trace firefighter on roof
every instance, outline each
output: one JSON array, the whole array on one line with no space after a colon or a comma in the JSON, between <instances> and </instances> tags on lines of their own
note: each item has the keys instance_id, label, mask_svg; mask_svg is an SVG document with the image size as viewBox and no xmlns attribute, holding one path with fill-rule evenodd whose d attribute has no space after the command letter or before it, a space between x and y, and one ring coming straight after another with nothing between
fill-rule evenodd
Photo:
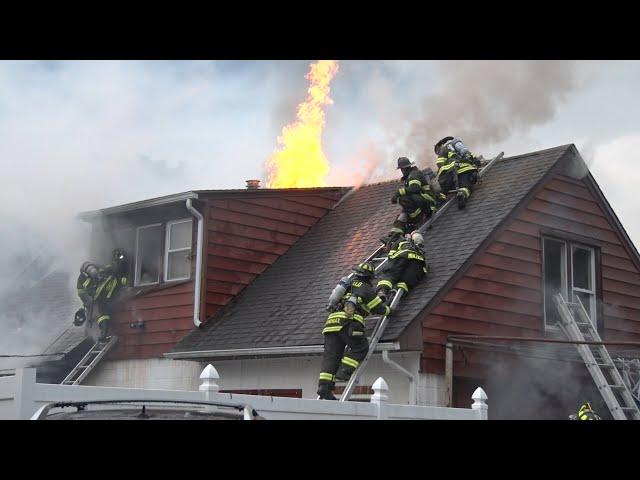
<instances>
[{"instance_id":1,"label":"firefighter on roof","mask_svg":"<svg viewBox=\"0 0 640 480\"><path fill-rule=\"evenodd\" d=\"M388 237L384 240L385 242L391 239L396 239L407 233L414 226L422 223L432 216L436 209L438 196L433 190L430 183L430 179L427 173L420 170L415 164L405 157L400 157L397 161L397 169L401 169L403 186L395 190L390 201L394 204L398 203L402 208L402 212L395 221Z\"/></svg>"},{"instance_id":2,"label":"firefighter on roof","mask_svg":"<svg viewBox=\"0 0 640 480\"><path fill-rule=\"evenodd\" d=\"M371 282L375 272L374 266L369 262L365 262L353 267L353 278L343 277L331 294L327 308L330 312L322 332L324 336L324 351L319 378L318 394L320 399L337 400L333 393L336 380L346 381L366 356L369 346L365 333L365 317L370 314L389 315L391 311L381 298L376 295ZM349 349L345 352L347 345Z\"/></svg>"},{"instance_id":3,"label":"firefighter on roof","mask_svg":"<svg viewBox=\"0 0 640 480\"><path fill-rule=\"evenodd\" d=\"M477 181L478 177L478 168L480 165L480 158L474 157L461 140L449 136L442 139L435 144L434 149L437 156L436 165L438 169L438 178L442 191L445 193L452 190L457 190L457 200L459 209L463 209L471 194L473 186Z\"/></svg>"},{"instance_id":4,"label":"firefighter on roof","mask_svg":"<svg viewBox=\"0 0 640 480\"><path fill-rule=\"evenodd\" d=\"M418 232L413 232L408 238L387 244L388 256L387 262L378 282L376 287L378 295L385 301L390 298L389 294L392 289L402 289L406 293L421 281L428 271L425 256L424 237Z\"/></svg>"},{"instance_id":5,"label":"firefighter on roof","mask_svg":"<svg viewBox=\"0 0 640 480\"><path fill-rule=\"evenodd\" d=\"M108 338L109 323L111 318L113 303L119 288L127 286L127 261L123 250L115 249L112 253L112 262L106 266L100 267L90 262L83 262L77 282L77 292L84 306L75 313L74 325L81 326L88 318L91 323L96 322L100 330L100 339L104 340Z\"/></svg>"}]
</instances>

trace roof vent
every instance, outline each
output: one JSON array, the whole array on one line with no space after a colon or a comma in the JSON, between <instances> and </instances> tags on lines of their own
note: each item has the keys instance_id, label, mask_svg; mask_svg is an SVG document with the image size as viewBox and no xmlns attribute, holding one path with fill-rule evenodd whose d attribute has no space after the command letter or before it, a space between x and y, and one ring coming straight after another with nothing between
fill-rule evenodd
<instances>
[{"instance_id":1,"label":"roof vent","mask_svg":"<svg viewBox=\"0 0 640 480\"><path fill-rule=\"evenodd\" d=\"M259 183L260 185L260 180L258 179L249 179L251 180L246 180L247 185L247 189L256 189L260 188Z\"/></svg>"}]
</instances>

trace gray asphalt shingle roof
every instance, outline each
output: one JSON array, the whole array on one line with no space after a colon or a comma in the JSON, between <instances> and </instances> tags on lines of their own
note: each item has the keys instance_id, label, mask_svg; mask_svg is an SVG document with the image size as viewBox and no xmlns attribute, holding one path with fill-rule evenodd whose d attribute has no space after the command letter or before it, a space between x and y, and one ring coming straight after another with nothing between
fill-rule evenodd
<instances>
[{"instance_id":1,"label":"gray asphalt shingle roof","mask_svg":"<svg viewBox=\"0 0 640 480\"><path fill-rule=\"evenodd\" d=\"M323 343L321 331L327 315L324 309L329 295L340 277L349 273L351 266L363 260L380 245L378 238L386 233L399 212L398 206L390 203L391 192L398 187L398 180L361 187L319 221L283 255L250 284L240 295L208 321L203 328L193 331L174 347L173 352L316 345ZM466 209L450 208L425 235L427 259L432 272L405 298L385 333L383 341L395 340L473 253L482 242L517 205L571 146L567 145L504 159L496 163L476 187Z\"/></svg>"}]
</instances>

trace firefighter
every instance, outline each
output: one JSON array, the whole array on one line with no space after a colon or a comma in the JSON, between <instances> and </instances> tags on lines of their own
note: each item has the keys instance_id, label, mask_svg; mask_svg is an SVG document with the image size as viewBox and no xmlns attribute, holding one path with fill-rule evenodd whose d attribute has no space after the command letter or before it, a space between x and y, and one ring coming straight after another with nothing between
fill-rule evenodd
<instances>
[{"instance_id":1,"label":"firefighter","mask_svg":"<svg viewBox=\"0 0 640 480\"><path fill-rule=\"evenodd\" d=\"M327 309L330 313L326 321L322 332L324 336L324 350L317 392L320 399L337 400L333 393L336 380L346 381L365 357L369 348L369 344L365 334L365 317L371 314L387 315L391 313L390 308L376 295L372 285L372 281L375 271L373 264L369 262L365 262L353 267L353 278L343 277L333 291L330 297ZM345 346L350 348L345 352Z\"/></svg>"},{"instance_id":2,"label":"firefighter","mask_svg":"<svg viewBox=\"0 0 640 480\"><path fill-rule=\"evenodd\" d=\"M394 191L391 200L393 204L400 204L403 211L396 219L389 235L383 239L383 242L397 239L410 231L412 227L425 221L435 212L437 203L439 199L438 195L433 191L427 174L419 169L415 164L405 157L400 157L397 161L397 169L401 170L403 186Z\"/></svg>"},{"instance_id":3,"label":"firefighter","mask_svg":"<svg viewBox=\"0 0 640 480\"><path fill-rule=\"evenodd\" d=\"M442 191L446 193L451 190L457 190L456 196L459 209L464 209L474 186L478 178L478 168L480 165L480 158L474 156L462 142L461 140L448 136L435 143L434 150L437 156L436 165L438 169L438 178Z\"/></svg>"},{"instance_id":4,"label":"firefighter","mask_svg":"<svg viewBox=\"0 0 640 480\"><path fill-rule=\"evenodd\" d=\"M377 294L380 297L386 302L392 289L401 289L405 291L405 294L422 280L428 271L425 256L424 238L419 232L415 231L406 239L402 239L395 243L387 244L388 258L385 268L376 286Z\"/></svg>"},{"instance_id":5,"label":"firefighter","mask_svg":"<svg viewBox=\"0 0 640 480\"><path fill-rule=\"evenodd\" d=\"M577 420L601 420L601 417L593 410L588 402L582 405L579 410L577 416Z\"/></svg>"},{"instance_id":6,"label":"firefighter","mask_svg":"<svg viewBox=\"0 0 640 480\"><path fill-rule=\"evenodd\" d=\"M90 262L83 262L77 282L77 292L84 306L76 312L74 322L75 326L81 326L87 319L92 323L97 322L100 332L100 340L106 340L108 337L109 323L111 319L113 303L119 288L127 286L127 262L124 251L120 249L114 249L112 253L112 260L110 264L100 267Z\"/></svg>"}]
</instances>

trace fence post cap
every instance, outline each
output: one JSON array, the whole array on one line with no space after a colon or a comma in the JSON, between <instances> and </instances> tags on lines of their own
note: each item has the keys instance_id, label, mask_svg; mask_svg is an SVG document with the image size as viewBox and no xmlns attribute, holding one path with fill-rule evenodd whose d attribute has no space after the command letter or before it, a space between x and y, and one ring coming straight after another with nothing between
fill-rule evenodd
<instances>
[{"instance_id":1,"label":"fence post cap","mask_svg":"<svg viewBox=\"0 0 640 480\"><path fill-rule=\"evenodd\" d=\"M388 398L388 394L389 388L387 383L381 376L373 383L372 388L374 392L372 396L370 401L374 403L378 403L387 402L389 397Z\"/></svg>"},{"instance_id":2,"label":"fence post cap","mask_svg":"<svg viewBox=\"0 0 640 480\"><path fill-rule=\"evenodd\" d=\"M203 370L199 378L202 379L218 379L220 378L219 374L215 368L210 364L208 364Z\"/></svg>"},{"instance_id":3,"label":"fence post cap","mask_svg":"<svg viewBox=\"0 0 640 480\"><path fill-rule=\"evenodd\" d=\"M474 402L471 407L477 409L487 407L486 401L488 398L484 390L479 386L474 392L472 396Z\"/></svg>"}]
</instances>

